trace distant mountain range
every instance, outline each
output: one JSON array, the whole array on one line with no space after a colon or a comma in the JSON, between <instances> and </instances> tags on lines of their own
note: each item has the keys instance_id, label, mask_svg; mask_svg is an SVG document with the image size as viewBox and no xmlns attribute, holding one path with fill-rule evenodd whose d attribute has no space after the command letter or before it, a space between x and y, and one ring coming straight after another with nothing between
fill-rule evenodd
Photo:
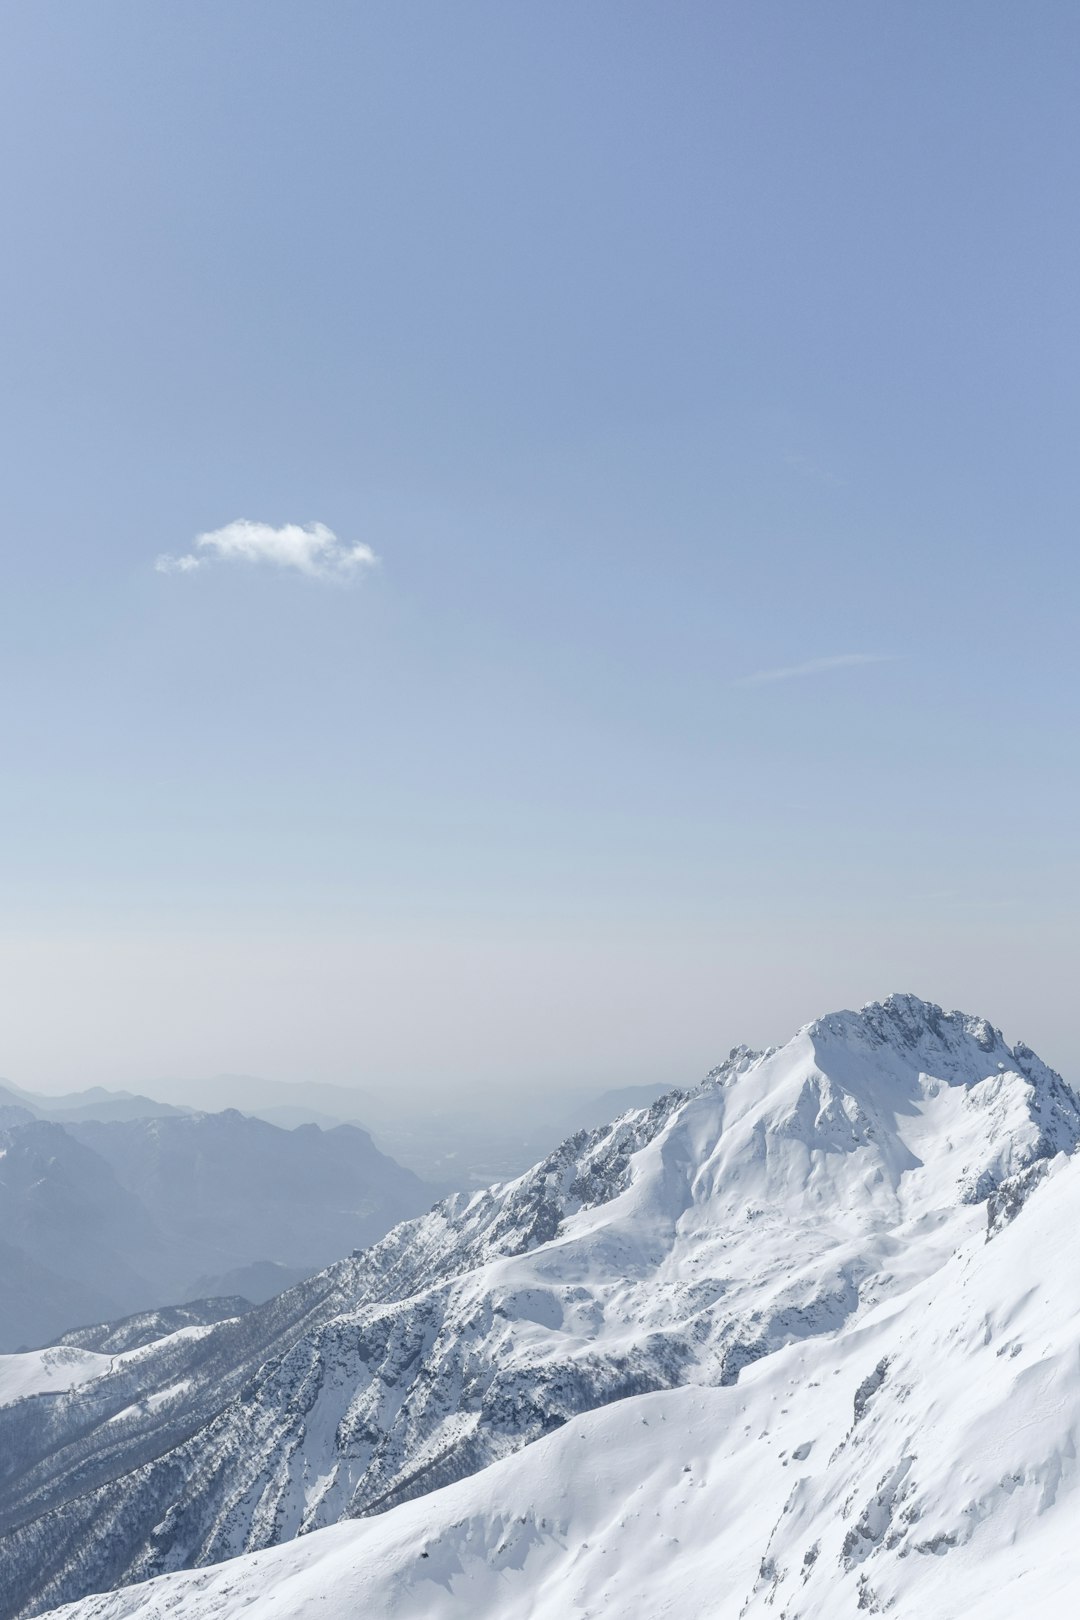
<instances>
[{"instance_id":1,"label":"distant mountain range","mask_svg":"<svg viewBox=\"0 0 1080 1620\"><path fill-rule=\"evenodd\" d=\"M0 1081L0 1124L29 1116L59 1122L127 1120L233 1109L290 1130L306 1123L329 1129L341 1124L357 1125L369 1132L381 1150L431 1184L438 1193L481 1186L523 1172L573 1130L602 1123L631 1107L646 1105L671 1088L660 1083L592 1093L546 1095L533 1090L460 1106L410 1106L396 1095L317 1082L282 1082L235 1074L222 1074L203 1080L164 1080L147 1083L151 1095L95 1088L59 1096L42 1096Z\"/></svg>"},{"instance_id":2,"label":"distant mountain range","mask_svg":"<svg viewBox=\"0 0 1080 1620\"><path fill-rule=\"evenodd\" d=\"M85 1120L126 1120L182 1114L193 1110L158 1101L142 1095L96 1087L70 1094L47 1096L25 1091L4 1080L0 1085L0 1121L9 1118L14 1122L17 1117L48 1119L61 1123Z\"/></svg>"},{"instance_id":3,"label":"distant mountain range","mask_svg":"<svg viewBox=\"0 0 1080 1620\"><path fill-rule=\"evenodd\" d=\"M100 1087L49 1097L0 1081L0 1352L50 1342L76 1327L199 1297L229 1295L260 1303L355 1247L364 1246L447 1191L521 1173L568 1131L660 1094L661 1087L637 1088L578 1102L557 1101L522 1125L483 1114L412 1110L396 1114L369 1094L331 1085L265 1081L251 1076L223 1075L201 1082L173 1083L184 1102ZM379 1145L352 1115L358 1104L377 1116Z\"/></svg>"},{"instance_id":4,"label":"distant mountain range","mask_svg":"<svg viewBox=\"0 0 1080 1620\"><path fill-rule=\"evenodd\" d=\"M5 1620L79 1598L63 1620L235 1620L265 1611L286 1620L395 1614L401 1620L556 1620L575 1614L645 1620L704 1613L719 1619L861 1620L862 1614L957 1616L1072 1615L1080 1570L1073 1526L1080 1493L1080 1274L1069 1258L1080 1213L1080 1098L1022 1042L1011 1046L987 1022L905 996L815 1021L779 1050L737 1049L698 1086L574 1135L520 1178L455 1197L246 1314L192 1323L147 1342L145 1326L0 1362L0 1562ZM96 1345L139 1340L107 1359Z\"/></svg>"},{"instance_id":5,"label":"distant mountain range","mask_svg":"<svg viewBox=\"0 0 1080 1620\"><path fill-rule=\"evenodd\" d=\"M106 1096L57 1110L58 1117L34 1118L24 1094L9 1091L0 1121L0 1350L47 1343L78 1326L211 1294L243 1294L261 1300L349 1251L370 1244L397 1222L428 1207L433 1190L377 1149L366 1132L354 1126L286 1130L232 1110L211 1114L178 1111L117 1118L117 1099ZM106 1118L86 1117L96 1107Z\"/></svg>"}]
</instances>

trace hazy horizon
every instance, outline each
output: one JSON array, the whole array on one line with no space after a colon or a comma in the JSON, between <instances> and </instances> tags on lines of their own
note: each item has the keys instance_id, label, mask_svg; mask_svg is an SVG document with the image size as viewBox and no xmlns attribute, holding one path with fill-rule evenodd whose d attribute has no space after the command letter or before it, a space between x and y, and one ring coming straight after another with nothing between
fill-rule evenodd
<instances>
[{"instance_id":1,"label":"hazy horizon","mask_svg":"<svg viewBox=\"0 0 1080 1620\"><path fill-rule=\"evenodd\" d=\"M400 1116L412 1103L438 1109L494 1108L504 1115L528 1117L558 1111L558 1105L620 1089L657 1085L681 1089L695 1085L738 1044L761 1050L785 1044L799 1029L817 1017L885 999L886 994L911 993L957 1011L988 1018L1012 1045L1022 1040L1035 1048L1043 1059L1071 1079L1075 1074L1066 1056L1021 1019L1002 1020L993 1011L974 1003L951 1003L899 985L881 995L818 1006L813 1013L793 1018L785 1027L766 1030L761 1016L753 1039L735 1030L697 1061L688 1050L681 1070L666 1051L679 1049L676 1037L651 1062L647 1056L607 1070L601 1061L574 1069L531 1069L526 1058L504 1073L479 1071L451 1074L435 1070L407 1077L413 1082L403 1098L399 1089L400 1075L343 1071L338 1077L303 1070L284 1072L270 1062L264 1071L213 1068L200 1072L164 1071L123 1076L100 1065L95 1078L87 1071L42 1076L33 1081L10 1071L0 1074L0 1081L48 1097L98 1086L144 1094L160 1101L209 1108L214 1084L220 1081L252 1081L256 1086L331 1090L356 1094L359 1103L369 1101L387 1117ZM1075 1038L1065 1018L1058 1022L1064 1052ZM237 1106L225 1098L221 1107Z\"/></svg>"}]
</instances>

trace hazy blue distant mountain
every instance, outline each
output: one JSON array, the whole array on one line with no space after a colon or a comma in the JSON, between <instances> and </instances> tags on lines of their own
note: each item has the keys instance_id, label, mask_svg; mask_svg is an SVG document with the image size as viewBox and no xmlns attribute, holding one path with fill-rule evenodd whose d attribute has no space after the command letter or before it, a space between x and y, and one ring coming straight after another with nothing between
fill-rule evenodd
<instances>
[{"instance_id":1,"label":"hazy blue distant mountain","mask_svg":"<svg viewBox=\"0 0 1080 1620\"><path fill-rule=\"evenodd\" d=\"M432 1199L453 1190L481 1187L522 1173L573 1130L596 1126L633 1107L647 1106L671 1088L665 1083L556 1095L500 1093L482 1101L466 1098L458 1107L403 1107L398 1094L313 1082L280 1082L247 1075L221 1074L205 1080L151 1082L147 1090L167 1094L172 1100L96 1087L58 1097L39 1096L6 1083L0 1086L0 1124L5 1123L4 1105L29 1110L34 1117L64 1122L104 1122L234 1110L289 1130L311 1124L327 1131L345 1123L367 1130L384 1153L429 1184Z\"/></svg>"},{"instance_id":2,"label":"hazy blue distant mountain","mask_svg":"<svg viewBox=\"0 0 1080 1620\"><path fill-rule=\"evenodd\" d=\"M191 1112L188 1108L158 1101L150 1097L123 1091L113 1091L100 1087L93 1087L83 1091L52 1096L26 1091L7 1081L0 1084L0 1106L18 1106L35 1118L57 1121L128 1119L163 1116Z\"/></svg>"},{"instance_id":3,"label":"hazy blue distant mountain","mask_svg":"<svg viewBox=\"0 0 1080 1620\"><path fill-rule=\"evenodd\" d=\"M290 1123L319 1123L327 1119L335 1122L368 1124L398 1107L394 1099L381 1099L375 1092L316 1081L275 1081L255 1076L223 1073L204 1079L164 1079L146 1083L149 1091L174 1103L199 1110L216 1112L233 1109L267 1118L272 1110L296 1110L296 1116Z\"/></svg>"},{"instance_id":4,"label":"hazy blue distant mountain","mask_svg":"<svg viewBox=\"0 0 1080 1620\"><path fill-rule=\"evenodd\" d=\"M500 1098L500 1107L419 1108L403 1105L399 1097L317 1082L279 1082L252 1076L223 1074L204 1080L151 1082L148 1090L170 1096L166 1102L154 1096L95 1088L53 1097L35 1094L6 1082L0 1085L0 1126L34 1118L63 1123L128 1121L205 1112L220 1113L232 1109L288 1130L311 1124L327 1131L345 1123L371 1132L380 1150L429 1184L432 1199L456 1188L483 1186L496 1179L522 1173L570 1129L564 1108L557 1100L536 1118L518 1118L525 1100Z\"/></svg>"},{"instance_id":5,"label":"hazy blue distant mountain","mask_svg":"<svg viewBox=\"0 0 1080 1620\"><path fill-rule=\"evenodd\" d=\"M371 1242L399 1220L431 1203L430 1191L414 1175L380 1153L365 1130L346 1124L325 1132L310 1124L289 1131L231 1109L222 1112L116 1122L75 1122L65 1128L110 1165L120 1183L140 1200L155 1222L172 1237L221 1257L220 1271L260 1258L303 1269Z\"/></svg>"},{"instance_id":6,"label":"hazy blue distant mountain","mask_svg":"<svg viewBox=\"0 0 1080 1620\"><path fill-rule=\"evenodd\" d=\"M22 1249L0 1239L0 1351L11 1351L23 1346L55 1343L72 1324L101 1318L115 1312L115 1300L97 1288L71 1275L60 1275Z\"/></svg>"},{"instance_id":7,"label":"hazy blue distant mountain","mask_svg":"<svg viewBox=\"0 0 1080 1620\"><path fill-rule=\"evenodd\" d=\"M27 1109L19 1105L5 1102L0 1093L0 1130L31 1122L36 1117Z\"/></svg>"},{"instance_id":8,"label":"hazy blue distant mountain","mask_svg":"<svg viewBox=\"0 0 1080 1620\"><path fill-rule=\"evenodd\" d=\"M0 1082L0 1126L26 1122L40 1115L30 1106L27 1097L16 1088L5 1082Z\"/></svg>"},{"instance_id":9,"label":"hazy blue distant mountain","mask_svg":"<svg viewBox=\"0 0 1080 1620\"><path fill-rule=\"evenodd\" d=\"M25 1120L20 1117L0 1133L0 1228L5 1246L0 1258L0 1351L47 1341L88 1322L103 1322L213 1291L261 1297L378 1238L394 1224L429 1207L432 1189L376 1149L367 1133L355 1127L284 1129L229 1111L110 1121Z\"/></svg>"},{"instance_id":10,"label":"hazy blue distant mountain","mask_svg":"<svg viewBox=\"0 0 1080 1620\"><path fill-rule=\"evenodd\" d=\"M283 1104L251 1109L244 1109L240 1111L285 1129L294 1129L303 1125L315 1125L324 1130L329 1130L341 1124L352 1124L365 1128L362 1122L351 1117L335 1116L313 1108L305 1108L298 1105Z\"/></svg>"},{"instance_id":11,"label":"hazy blue distant mountain","mask_svg":"<svg viewBox=\"0 0 1080 1620\"><path fill-rule=\"evenodd\" d=\"M237 1111L289 1130L309 1123L328 1131L344 1123L368 1130L384 1153L431 1185L433 1198L454 1189L475 1188L524 1172L572 1130L598 1125L630 1107L645 1106L670 1088L660 1083L577 1095L503 1091L479 1098L467 1095L455 1106L406 1106L396 1091L353 1088L314 1081L282 1082L249 1075L221 1074L202 1080L161 1080L147 1083L148 1095L108 1091L100 1087L51 1099L10 1086L0 1088L0 1103L29 1108L36 1117L65 1121L129 1120L197 1112Z\"/></svg>"},{"instance_id":12,"label":"hazy blue distant mountain","mask_svg":"<svg viewBox=\"0 0 1080 1620\"><path fill-rule=\"evenodd\" d=\"M465 1099L455 1106L416 1106L403 1100L396 1090L378 1092L317 1082L268 1081L256 1076L223 1074L204 1080L151 1082L148 1089L203 1109L234 1109L289 1129L310 1123L329 1129L338 1124L357 1124L370 1131L380 1149L430 1184L435 1197L452 1189L486 1186L493 1180L522 1173L567 1133L566 1102L504 1093L481 1102Z\"/></svg>"},{"instance_id":13,"label":"hazy blue distant mountain","mask_svg":"<svg viewBox=\"0 0 1080 1620\"><path fill-rule=\"evenodd\" d=\"M5 1243L53 1277L69 1279L84 1304L90 1305L92 1319L115 1318L152 1301L147 1295L153 1278L165 1269L166 1244L138 1198L124 1188L105 1161L56 1122L35 1120L4 1131L0 1140L0 1227ZM10 1297L0 1294L0 1345L9 1350L26 1338L9 1317ZM79 1318L69 1316L63 1326L76 1326Z\"/></svg>"}]
</instances>

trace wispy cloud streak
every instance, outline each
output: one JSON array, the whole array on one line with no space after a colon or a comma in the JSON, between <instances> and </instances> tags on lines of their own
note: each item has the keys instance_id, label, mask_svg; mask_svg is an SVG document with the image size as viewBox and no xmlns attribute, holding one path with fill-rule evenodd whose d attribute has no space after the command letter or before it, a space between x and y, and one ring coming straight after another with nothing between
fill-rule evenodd
<instances>
[{"instance_id":1,"label":"wispy cloud streak","mask_svg":"<svg viewBox=\"0 0 1080 1620\"><path fill-rule=\"evenodd\" d=\"M373 550L364 543L346 544L324 524L314 523L304 526L290 523L277 528L267 524L240 518L217 530L197 535L192 552L180 556L160 554L155 563L156 571L167 574L188 574L219 563L236 563L292 569L311 578L331 583L346 583L374 566L379 561Z\"/></svg>"},{"instance_id":2,"label":"wispy cloud streak","mask_svg":"<svg viewBox=\"0 0 1080 1620\"><path fill-rule=\"evenodd\" d=\"M771 683L812 676L837 669L879 664L894 661L894 655L880 654L847 653L811 659L800 664L759 671L737 679L733 684L740 686L748 686Z\"/></svg>"}]
</instances>

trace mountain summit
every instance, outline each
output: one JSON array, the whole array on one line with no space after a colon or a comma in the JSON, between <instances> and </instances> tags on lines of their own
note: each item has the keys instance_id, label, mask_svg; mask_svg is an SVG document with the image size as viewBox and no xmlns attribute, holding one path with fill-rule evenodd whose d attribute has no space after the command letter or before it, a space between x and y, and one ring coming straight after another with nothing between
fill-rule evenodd
<instances>
[{"instance_id":1,"label":"mountain summit","mask_svg":"<svg viewBox=\"0 0 1080 1620\"><path fill-rule=\"evenodd\" d=\"M0 1507L11 1616L88 1592L255 1551L358 1516L370 1521L330 1541L351 1601L404 1616L602 1613L664 1615L664 1549L615 1607L573 1607L569 1526L587 1527L589 1581L604 1576L596 1536L610 1553L607 1575L635 1563L643 1479L665 1480L648 1509L672 1541L682 1520L701 1544L688 1564L713 1582L709 1613L733 1617L806 1591L790 1615L844 1615L880 1601L870 1569L901 1545L901 1507L918 1487L917 1450L902 1451L886 1479L852 1427L908 1398L891 1366L902 1357L951 1389L956 1344L983 1300L990 1344L1018 1300L1017 1233L1054 1224L1050 1209L1076 1192L1080 1102L1058 1075L983 1020L901 995L810 1023L785 1045L759 1054L739 1047L699 1085L571 1139L525 1175L472 1196L460 1195L244 1318L165 1337L70 1392L0 1407L0 1446L13 1458ZM223 1589L202 1575L168 1593L185 1617L214 1613ZM79 1616L158 1612L135 1589ZM266 1565L286 1573L318 1564L320 1537ZM440 1525L436 1565L409 1570L425 1524ZM950 1507L930 1548L961 1545ZM538 1581L556 1582L550 1609L533 1606ZM759 1479L760 1511L741 1495L741 1477ZM911 1407L940 1426L931 1397ZM846 1469L847 1500L836 1501L836 1481Z\"/></svg>"}]
</instances>

